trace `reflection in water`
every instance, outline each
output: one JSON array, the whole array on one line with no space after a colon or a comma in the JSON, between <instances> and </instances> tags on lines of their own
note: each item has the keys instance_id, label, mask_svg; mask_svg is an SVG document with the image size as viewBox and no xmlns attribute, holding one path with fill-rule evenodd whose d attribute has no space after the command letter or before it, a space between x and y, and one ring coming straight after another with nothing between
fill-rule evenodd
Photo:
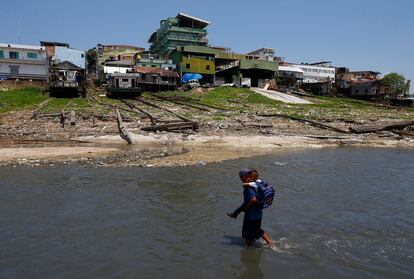
<instances>
[{"instance_id":1,"label":"reflection in water","mask_svg":"<svg viewBox=\"0 0 414 279\"><path fill-rule=\"evenodd\" d=\"M259 279L264 277L262 271L260 267L261 262L262 250L254 247L248 247L250 248L242 249L241 252L240 257L240 261L242 266L242 270L244 267L244 271L240 274L240 279L253 279L251 278Z\"/></svg>"}]
</instances>

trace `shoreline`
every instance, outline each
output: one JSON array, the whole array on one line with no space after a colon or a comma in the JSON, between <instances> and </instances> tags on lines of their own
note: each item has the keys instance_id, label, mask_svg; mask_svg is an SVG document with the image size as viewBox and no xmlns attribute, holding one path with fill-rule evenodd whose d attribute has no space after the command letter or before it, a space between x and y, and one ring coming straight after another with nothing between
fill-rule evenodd
<instances>
[{"instance_id":1,"label":"shoreline","mask_svg":"<svg viewBox=\"0 0 414 279\"><path fill-rule=\"evenodd\" d=\"M369 135L360 136L314 137L295 135L264 136L260 135L245 136L241 135L186 135L184 138L182 134L154 134L148 135L132 134L135 144L127 146L118 135L84 136L76 137L65 143L48 142L29 144L0 144L0 166L42 166L62 164L77 164L87 166L105 166L146 167L183 166L201 165L236 159L295 150L348 147L391 148L414 148L414 140L410 139L399 140Z\"/></svg>"}]
</instances>

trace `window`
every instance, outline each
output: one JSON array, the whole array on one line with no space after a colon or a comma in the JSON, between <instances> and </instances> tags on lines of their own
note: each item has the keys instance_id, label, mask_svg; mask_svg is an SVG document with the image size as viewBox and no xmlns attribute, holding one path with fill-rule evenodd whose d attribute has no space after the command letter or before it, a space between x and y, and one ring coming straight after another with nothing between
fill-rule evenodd
<instances>
[{"instance_id":1,"label":"window","mask_svg":"<svg viewBox=\"0 0 414 279\"><path fill-rule=\"evenodd\" d=\"M4 58L4 54L3 50L0 50L0 58Z\"/></svg>"},{"instance_id":2,"label":"window","mask_svg":"<svg viewBox=\"0 0 414 279\"><path fill-rule=\"evenodd\" d=\"M29 59L37 59L37 53L28 53L28 55L27 55Z\"/></svg>"},{"instance_id":3,"label":"window","mask_svg":"<svg viewBox=\"0 0 414 279\"><path fill-rule=\"evenodd\" d=\"M210 70L210 65L206 65L206 70Z\"/></svg>"},{"instance_id":4,"label":"window","mask_svg":"<svg viewBox=\"0 0 414 279\"><path fill-rule=\"evenodd\" d=\"M9 59L19 59L19 52L15 52L11 51L9 53Z\"/></svg>"},{"instance_id":5,"label":"window","mask_svg":"<svg viewBox=\"0 0 414 279\"><path fill-rule=\"evenodd\" d=\"M86 57L85 56L82 52L81 57L82 58Z\"/></svg>"},{"instance_id":6,"label":"window","mask_svg":"<svg viewBox=\"0 0 414 279\"><path fill-rule=\"evenodd\" d=\"M190 69L190 64L188 63L186 63L186 69Z\"/></svg>"},{"instance_id":7,"label":"window","mask_svg":"<svg viewBox=\"0 0 414 279\"><path fill-rule=\"evenodd\" d=\"M129 82L129 79L122 79L122 82Z\"/></svg>"}]
</instances>

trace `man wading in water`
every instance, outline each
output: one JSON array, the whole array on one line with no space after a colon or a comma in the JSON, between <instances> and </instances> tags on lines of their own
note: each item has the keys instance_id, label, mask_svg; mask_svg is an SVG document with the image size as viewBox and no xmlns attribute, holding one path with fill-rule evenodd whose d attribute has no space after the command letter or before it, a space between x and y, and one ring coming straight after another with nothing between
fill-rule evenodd
<instances>
[{"instance_id":1,"label":"man wading in water","mask_svg":"<svg viewBox=\"0 0 414 279\"><path fill-rule=\"evenodd\" d=\"M239 212L244 211L244 215L242 231L242 235L245 240L246 246L251 246L256 239L262 238L267 244L269 248L273 248L272 242L268 234L261 229L261 222L263 214L263 208L258 203L257 198L257 194L255 188L251 186L250 182L255 182L258 177L257 171L253 171L248 169L243 169L239 172L239 176L243 184L243 193L244 201L242 205L232 213L227 213L228 216L236 219Z\"/></svg>"}]
</instances>

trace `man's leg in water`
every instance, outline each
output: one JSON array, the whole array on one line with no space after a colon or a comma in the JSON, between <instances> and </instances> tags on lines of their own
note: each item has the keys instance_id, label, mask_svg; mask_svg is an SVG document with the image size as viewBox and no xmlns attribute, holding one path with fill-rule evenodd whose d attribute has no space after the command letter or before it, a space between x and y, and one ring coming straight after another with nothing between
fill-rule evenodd
<instances>
[{"instance_id":1,"label":"man's leg in water","mask_svg":"<svg viewBox=\"0 0 414 279\"><path fill-rule=\"evenodd\" d=\"M250 240L245 239L245 242L246 246L252 246L253 242L254 241Z\"/></svg>"}]
</instances>

